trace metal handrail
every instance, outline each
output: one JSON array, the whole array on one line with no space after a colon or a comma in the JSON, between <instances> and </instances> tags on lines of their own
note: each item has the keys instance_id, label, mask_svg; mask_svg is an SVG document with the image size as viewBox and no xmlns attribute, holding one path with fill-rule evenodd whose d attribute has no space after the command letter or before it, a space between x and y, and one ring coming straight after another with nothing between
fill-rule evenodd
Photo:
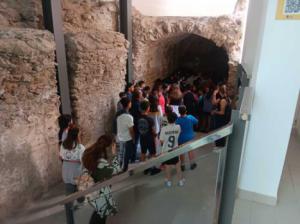
<instances>
[{"instance_id":1,"label":"metal handrail","mask_svg":"<svg viewBox=\"0 0 300 224\"><path fill-rule=\"evenodd\" d=\"M146 169L158 164L160 164L172 158L195 150L201 147L214 142L224 137L229 136L232 132L234 124L230 123L225 126L189 142L178 147L174 150L170 152L161 155L145 162L142 162L125 172L121 174L117 175L110 179L103 182L96 183L95 185L84 191L77 192L63 198L59 197L58 199L53 201L42 209L36 213L30 213L35 217L43 217L61 210L62 205L63 205L69 202L72 202L79 198L81 198L93 192L98 191L103 187L112 185L115 186L125 180L134 175L136 175L142 172ZM13 220L7 220L6 224L15 223L23 223L25 219L20 217L18 222L18 218ZM203 148L203 153L205 150Z\"/></svg>"},{"instance_id":2,"label":"metal handrail","mask_svg":"<svg viewBox=\"0 0 300 224\"><path fill-rule=\"evenodd\" d=\"M161 155L155 158L149 160L145 162L141 162L140 164L124 173L116 176L106 181L98 183L86 190L78 192L68 196L62 200L56 203L59 204L66 204L93 192L97 191L106 186L113 185L118 183L137 173L141 172L146 169L158 164L162 163L172 158L180 155L194 150L200 147L216 141L231 134L232 132L233 126L231 123L229 124L198 139L189 142L178 147L174 150L170 152Z\"/></svg>"},{"instance_id":3,"label":"metal handrail","mask_svg":"<svg viewBox=\"0 0 300 224\"><path fill-rule=\"evenodd\" d=\"M120 182L137 173L144 171L144 170L153 166L164 162L172 158L180 155L194 150L205 145L215 142L217 140L227 136L231 134L233 127L232 123L231 123L221 128L211 132L195 140L193 140L176 148L176 149L170 152L161 155L152 159L139 163L136 167L132 168L127 171L112 178L103 182L96 183L95 185L84 191L77 192L66 197L54 203L53 202L53 206L58 205L62 205L75 200L93 192L100 190L102 187L116 184Z\"/></svg>"}]
</instances>

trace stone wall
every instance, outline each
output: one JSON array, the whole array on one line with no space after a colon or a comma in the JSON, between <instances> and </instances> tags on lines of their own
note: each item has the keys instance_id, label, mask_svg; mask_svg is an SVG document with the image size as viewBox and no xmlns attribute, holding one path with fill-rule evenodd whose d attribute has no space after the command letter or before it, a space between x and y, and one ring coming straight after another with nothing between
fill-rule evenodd
<instances>
[{"instance_id":1,"label":"stone wall","mask_svg":"<svg viewBox=\"0 0 300 224\"><path fill-rule=\"evenodd\" d=\"M125 83L126 63L128 43L122 34L115 32L108 31L104 32L96 31L85 31L66 35L66 43L69 65L71 95L73 108L76 121L81 129L84 144L88 144L94 142L99 136L105 132L111 131L113 118L115 113L115 108L118 98L118 93L123 90Z\"/></svg>"},{"instance_id":2,"label":"stone wall","mask_svg":"<svg viewBox=\"0 0 300 224\"><path fill-rule=\"evenodd\" d=\"M1 179L0 190L0 217L3 217L10 209L14 210L27 201L39 195L49 187L60 180L60 170L61 166L58 158L57 123L59 100L57 94L56 79L56 75L54 63L54 52L55 46L52 34L45 31L29 29L1 29L0 34L0 130L0 175Z\"/></svg>"},{"instance_id":3,"label":"stone wall","mask_svg":"<svg viewBox=\"0 0 300 224\"><path fill-rule=\"evenodd\" d=\"M113 31L117 31L118 27L118 9L117 5L115 1L91 0L63 0L62 3L63 12L64 28L66 33L71 32L80 32L84 30L99 30L103 31L106 30Z\"/></svg>"},{"instance_id":4,"label":"stone wall","mask_svg":"<svg viewBox=\"0 0 300 224\"><path fill-rule=\"evenodd\" d=\"M42 29L43 28L43 24L42 7L41 0L1 0L0 3L0 27L7 27L32 28Z\"/></svg>"},{"instance_id":5,"label":"stone wall","mask_svg":"<svg viewBox=\"0 0 300 224\"><path fill-rule=\"evenodd\" d=\"M226 49L229 59L230 68L237 66L240 56L241 51L240 44L242 37L242 21L240 16L228 15L217 17L199 17L195 18L189 17L155 17L143 16L136 10L134 10L133 25L133 36L134 42L133 46L134 58L134 72L139 79L147 79L149 72L148 65L144 62L150 57L147 49L151 46L158 46L153 48L161 49L155 52L158 54L163 53L165 48L169 48L169 46L160 46L161 42L168 43L167 39L173 38L181 40L182 35L193 34L198 35L215 43L219 47ZM236 74L233 70L229 70L229 87L232 91L235 86ZM161 70L154 71L150 68L151 77L161 78L169 73L165 70L162 72ZM168 65L163 65L162 68L168 68ZM156 55L159 59L161 57ZM157 76L153 75L154 72Z\"/></svg>"},{"instance_id":6,"label":"stone wall","mask_svg":"<svg viewBox=\"0 0 300 224\"><path fill-rule=\"evenodd\" d=\"M67 58L69 70L70 89L71 95L72 107L74 111L75 119L81 130L83 142L89 144L93 142L103 133L111 131L112 125L112 120L115 113L116 104L118 100L118 93L124 89L125 81L127 50L128 46L124 36L116 32L118 28L118 8L115 1L106 1L92 0L88 1L70 0L64 0L62 5L64 10L63 11L65 37L67 52Z\"/></svg>"},{"instance_id":7,"label":"stone wall","mask_svg":"<svg viewBox=\"0 0 300 224\"><path fill-rule=\"evenodd\" d=\"M111 30L116 31L118 26L118 9L115 0L61 0L62 4L62 15L64 22L64 26L65 32L70 32L81 31L86 29L107 30ZM10 27L27 28L44 29L42 6L42 0L1 0L0 5L0 27Z\"/></svg>"},{"instance_id":8,"label":"stone wall","mask_svg":"<svg viewBox=\"0 0 300 224\"><path fill-rule=\"evenodd\" d=\"M59 101L57 90L54 54L55 46L52 35L44 31L41 0L2 0L0 4L0 115L0 152L1 156L0 171L1 182L0 191L0 218L46 191L48 187L57 182L61 181L61 165L58 158L57 137L58 128L57 123ZM76 119L82 131L84 144L95 140L102 133L110 130L112 117L119 91L123 90L126 66L127 44L122 34L116 33L118 22L118 9L115 1L93 0L62 0L64 28L68 53L68 61L71 86L71 92Z\"/></svg>"},{"instance_id":9,"label":"stone wall","mask_svg":"<svg viewBox=\"0 0 300 224\"><path fill-rule=\"evenodd\" d=\"M181 39L185 37L185 35L180 36L171 38L167 38L158 42L150 43L142 46L140 45L134 45L134 78L137 80L144 80L147 84L151 85L155 80L155 79L164 77L168 75L177 68L176 60L177 56L176 48L175 46ZM136 42L133 44L137 44Z\"/></svg>"}]
</instances>

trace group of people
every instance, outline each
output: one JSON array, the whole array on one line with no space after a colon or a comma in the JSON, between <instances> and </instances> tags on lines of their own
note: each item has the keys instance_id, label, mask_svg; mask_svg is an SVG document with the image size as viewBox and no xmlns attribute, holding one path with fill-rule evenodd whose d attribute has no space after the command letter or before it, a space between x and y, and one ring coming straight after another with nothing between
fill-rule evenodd
<instances>
[{"instance_id":1,"label":"group of people","mask_svg":"<svg viewBox=\"0 0 300 224\"><path fill-rule=\"evenodd\" d=\"M120 98L117 108L114 127L114 132L117 137L120 146L119 155L119 160L125 172L129 163L135 163L137 159L137 152L140 145L141 154L139 160L144 162L146 158L153 157L161 153L165 153L171 149L165 147L169 140L172 149L193 139L195 135L194 131L208 132L221 127L229 122L231 113L231 101L227 94L227 89L225 84L214 85L213 82L205 80L181 77L174 76L164 80L159 79L155 81L153 87L146 86L144 81L140 81L136 83L131 83L127 84L125 91L119 94ZM193 153L189 153L190 167L193 171L197 165L194 161L194 157ZM184 156L181 156L179 163L182 171L186 169ZM152 169L144 172L153 175L161 171L154 166ZM166 137L166 133L172 133L171 125L175 133L180 127L179 136L171 135ZM217 142L217 146L224 146L224 140Z\"/></svg>"},{"instance_id":2,"label":"group of people","mask_svg":"<svg viewBox=\"0 0 300 224\"><path fill-rule=\"evenodd\" d=\"M85 149L80 140L80 131L69 115L64 115L59 118L60 130L59 134L60 146L60 158L62 162L62 174L67 195L78 191L75 179L85 170L92 178L94 182L104 181L121 172L127 171L130 164L145 160L173 150L178 146L186 143L194 139L196 130L206 132L221 127L230 121L230 101L224 84L213 86L212 82L196 79L192 80L176 76L163 80L157 79L152 88L145 85L144 80L136 83L128 83L124 92L121 91L113 126L113 134L102 135L91 147ZM172 186L171 170L174 165L177 172L178 186L184 186L185 180L182 173L186 169L185 154L164 162L160 167L153 167L144 171L144 174L154 175L165 169L165 184L168 188ZM105 223L108 216L116 213L117 209L111 195L110 186L100 190L100 196L103 200L97 207L91 218L90 223ZM66 208L67 224L74 224L73 209L75 203L67 203ZM195 156L193 152L188 153L191 171L196 168ZM215 146L221 146L225 145L225 139L220 139ZM79 204L85 199L78 199Z\"/></svg>"}]
</instances>

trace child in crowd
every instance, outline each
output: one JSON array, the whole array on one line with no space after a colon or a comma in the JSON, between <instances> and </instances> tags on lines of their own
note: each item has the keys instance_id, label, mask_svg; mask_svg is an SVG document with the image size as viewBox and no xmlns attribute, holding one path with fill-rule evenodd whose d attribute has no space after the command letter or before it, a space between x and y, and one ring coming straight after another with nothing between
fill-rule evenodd
<instances>
[{"instance_id":1,"label":"child in crowd","mask_svg":"<svg viewBox=\"0 0 300 224\"><path fill-rule=\"evenodd\" d=\"M145 82L146 81L142 80L138 82L137 85L141 91L142 90L143 90L145 86Z\"/></svg>"},{"instance_id":2,"label":"child in crowd","mask_svg":"<svg viewBox=\"0 0 300 224\"><path fill-rule=\"evenodd\" d=\"M147 101L142 101L140 105L141 113L141 115L138 121L137 127L140 135L141 155L141 161L145 161L147 152L148 152L150 157L154 157L156 155L155 138L156 135L155 130L155 126L154 122L152 118L148 116L150 111L150 103ZM149 170L150 171L151 171L151 175L154 175L160 172L160 171L161 170L154 167L152 169L148 170L145 170L145 174L147 174Z\"/></svg>"},{"instance_id":3,"label":"child in crowd","mask_svg":"<svg viewBox=\"0 0 300 224\"><path fill-rule=\"evenodd\" d=\"M169 104L172 108L173 112L174 112L178 115L176 116L180 116L178 108L179 108L179 106L183 104L183 97L182 93L178 84L173 84L171 87L169 97Z\"/></svg>"},{"instance_id":4,"label":"child in crowd","mask_svg":"<svg viewBox=\"0 0 300 224\"><path fill-rule=\"evenodd\" d=\"M174 112L173 111L171 106L166 106L165 114L162 118L161 125L161 127L167 126L168 125L168 121L167 117L170 113Z\"/></svg>"},{"instance_id":5,"label":"child in crowd","mask_svg":"<svg viewBox=\"0 0 300 224\"><path fill-rule=\"evenodd\" d=\"M116 118L117 124L117 135L120 142L120 156L119 154L120 161L123 165L123 171L127 171L130 159L133 164L136 160L132 158L135 150L134 139L134 120L133 116L129 113L131 106L132 105L130 99L127 97L125 97L120 100L124 109L118 114ZM125 156L124 154L123 152L125 152ZM124 155L124 159L123 156L121 156Z\"/></svg>"},{"instance_id":6,"label":"child in crowd","mask_svg":"<svg viewBox=\"0 0 300 224\"><path fill-rule=\"evenodd\" d=\"M63 114L65 115L61 115L58 119L59 127L60 128L58 136L59 138L59 145L61 145L63 141L67 138L68 131L72 124L73 124L72 117L72 116L68 114Z\"/></svg>"},{"instance_id":7,"label":"child in crowd","mask_svg":"<svg viewBox=\"0 0 300 224\"><path fill-rule=\"evenodd\" d=\"M149 152L150 157L154 157L156 153L155 142L155 126L154 122L152 118L148 116L150 111L150 103L147 101L142 101L140 105L141 113L142 113L138 121L138 129L140 136L140 141L142 154L141 157L141 161L145 161L147 152Z\"/></svg>"},{"instance_id":8,"label":"child in crowd","mask_svg":"<svg viewBox=\"0 0 300 224\"><path fill-rule=\"evenodd\" d=\"M145 100L146 98L146 101L149 97L151 90L150 86L145 86L143 89L143 96Z\"/></svg>"},{"instance_id":9,"label":"child in crowd","mask_svg":"<svg viewBox=\"0 0 300 224\"><path fill-rule=\"evenodd\" d=\"M156 151L159 155L160 151L160 144L158 138L159 133L160 133L162 117L163 117L163 113L162 110L161 105L157 104L159 103L157 96L158 95L150 94L149 99L150 107L150 111L148 115L150 117L151 117L154 122L155 132Z\"/></svg>"},{"instance_id":10,"label":"child in crowd","mask_svg":"<svg viewBox=\"0 0 300 224\"><path fill-rule=\"evenodd\" d=\"M185 106L184 105L180 105L182 106L179 106L179 111L180 117L177 119L176 124L180 125L181 129L181 131L178 142L179 142L179 145L181 145L187 142L192 140L195 136L194 130L193 126L198 124L198 120L193 116L191 115L187 115L187 110ZM196 168L198 166L197 165L194 161L194 154L191 150L188 154L190 162L190 169L192 170ZM186 170L185 169L185 159L184 155L181 155L180 158L182 163L181 166L182 171Z\"/></svg>"},{"instance_id":11,"label":"child in crowd","mask_svg":"<svg viewBox=\"0 0 300 224\"><path fill-rule=\"evenodd\" d=\"M180 125L175 124L177 117L176 113L172 112L167 115L168 121L168 125L162 128L160 135L160 139L162 146L162 153L169 152L171 151L178 146L178 140L181 130ZM171 177L171 167L175 165L177 173L178 182L178 186L183 186L184 184L184 180L182 176L181 165L180 161L178 156L164 162L163 165L165 165L165 172L166 178L165 183L166 187L170 187L172 186Z\"/></svg>"},{"instance_id":12,"label":"child in crowd","mask_svg":"<svg viewBox=\"0 0 300 224\"><path fill-rule=\"evenodd\" d=\"M133 83L129 83L126 85L125 92L126 94L129 99L132 100L132 94L134 91L134 84Z\"/></svg>"},{"instance_id":13,"label":"child in crowd","mask_svg":"<svg viewBox=\"0 0 300 224\"><path fill-rule=\"evenodd\" d=\"M62 177L65 184L65 191L67 195L77 192L77 187L75 179L81 175L81 164L82 158L85 148L80 142L79 137L79 129L73 125L68 131L66 138L61 145L60 152L60 158L63 162L62 167ZM73 204L72 202L65 204L67 224L74 224ZM78 199L79 203L85 199Z\"/></svg>"},{"instance_id":14,"label":"child in crowd","mask_svg":"<svg viewBox=\"0 0 300 224\"><path fill-rule=\"evenodd\" d=\"M117 112L122 110L123 109L121 101L122 98L127 96L125 92L120 92L119 94L119 98L120 98L117 104Z\"/></svg>"}]
</instances>

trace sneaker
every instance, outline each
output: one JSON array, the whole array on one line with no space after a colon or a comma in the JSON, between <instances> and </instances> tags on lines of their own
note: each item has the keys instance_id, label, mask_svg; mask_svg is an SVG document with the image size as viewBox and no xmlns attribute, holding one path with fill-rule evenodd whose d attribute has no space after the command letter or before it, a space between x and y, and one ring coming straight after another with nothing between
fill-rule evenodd
<instances>
[{"instance_id":1,"label":"sneaker","mask_svg":"<svg viewBox=\"0 0 300 224\"><path fill-rule=\"evenodd\" d=\"M161 169L154 167L151 169L150 175L152 176L157 174L161 172Z\"/></svg>"},{"instance_id":2,"label":"sneaker","mask_svg":"<svg viewBox=\"0 0 300 224\"><path fill-rule=\"evenodd\" d=\"M168 189L169 188L172 186L172 182L167 180L165 181L165 185Z\"/></svg>"},{"instance_id":3,"label":"sneaker","mask_svg":"<svg viewBox=\"0 0 300 224\"><path fill-rule=\"evenodd\" d=\"M181 179L178 183L179 188L180 187L183 187L185 183L185 179Z\"/></svg>"},{"instance_id":4,"label":"sneaker","mask_svg":"<svg viewBox=\"0 0 300 224\"><path fill-rule=\"evenodd\" d=\"M192 163L190 167L191 170L194 170L197 166L197 164L196 163Z\"/></svg>"},{"instance_id":5,"label":"sneaker","mask_svg":"<svg viewBox=\"0 0 300 224\"><path fill-rule=\"evenodd\" d=\"M181 171L185 171L185 165L181 165Z\"/></svg>"}]
</instances>

